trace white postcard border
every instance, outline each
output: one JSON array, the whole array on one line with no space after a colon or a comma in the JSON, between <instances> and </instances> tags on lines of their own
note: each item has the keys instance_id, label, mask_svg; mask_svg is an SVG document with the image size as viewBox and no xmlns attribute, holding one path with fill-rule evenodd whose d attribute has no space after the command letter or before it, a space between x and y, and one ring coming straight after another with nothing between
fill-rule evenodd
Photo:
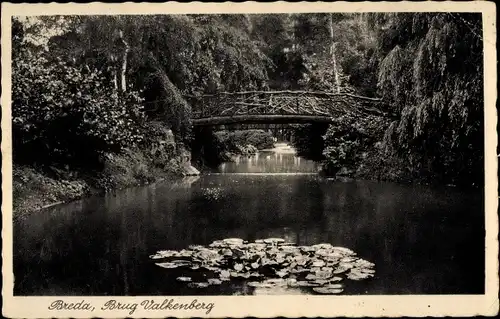
<instances>
[{"instance_id":1,"label":"white postcard border","mask_svg":"<svg viewBox=\"0 0 500 319\"><path fill-rule=\"evenodd\" d=\"M28 318L59 317L88 318L143 317L155 318L171 316L176 317L266 317L283 316L287 317L380 316L392 317L399 316L453 316L494 315L498 313L498 219L497 212L498 200L497 161L496 148L497 144L496 81L496 8L494 3L481 1L469 2L367 2L357 3L339 2L331 3L313 2L290 3L281 1L270 3L247 2L243 3L203 3L199 2L183 3L172 2L164 4L136 3L107 4L101 3L79 4L16 4L2 3L2 94L1 98L2 112L2 209L3 227L2 231L3 285L3 316ZM327 12L439 12L481 12L483 16L485 98L485 192L486 258L485 295L462 295L330 296L237 296L113 297L13 297L12 232L12 194L11 109L11 16L70 14L168 14L199 13L256 13ZM205 310L179 310L147 311L140 307L131 315L128 310L113 311L101 310L105 302L112 299L125 303L140 303L144 300L154 300L159 303L167 299L173 299L177 302L189 303L195 301L215 304L209 313ZM96 309L91 312L86 310L60 311L49 310L50 304L58 299L75 303L83 301L92 305Z\"/></svg>"}]
</instances>

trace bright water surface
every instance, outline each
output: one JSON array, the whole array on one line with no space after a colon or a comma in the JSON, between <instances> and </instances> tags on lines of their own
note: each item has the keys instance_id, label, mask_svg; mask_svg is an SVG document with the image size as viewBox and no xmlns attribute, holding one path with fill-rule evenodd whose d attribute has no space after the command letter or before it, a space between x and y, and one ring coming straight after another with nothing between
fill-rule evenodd
<instances>
[{"instance_id":1,"label":"bright water surface","mask_svg":"<svg viewBox=\"0 0 500 319\"><path fill-rule=\"evenodd\" d=\"M374 278L346 285L344 294L431 294L482 293L484 289L484 211L481 193L468 193L449 187L435 188L368 181L335 181L316 176L317 164L298 157L282 147L279 154L269 151L250 158L239 158L236 162L223 164L214 172L175 183L167 182L122 191L102 197L95 197L51 208L15 222L14 227L15 295L137 295L260 294L260 290L232 282L217 286L196 290L176 281L177 272L155 266L148 257L159 250L187 248L190 244L207 245L215 240L234 237L250 240L272 237L280 237L300 245L327 243L352 249L362 258L375 263L376 274ZM217 189L217 197L205 195L209 189ZM279 294L287 291L273 291Z\"/></svg>"}]
</instances>

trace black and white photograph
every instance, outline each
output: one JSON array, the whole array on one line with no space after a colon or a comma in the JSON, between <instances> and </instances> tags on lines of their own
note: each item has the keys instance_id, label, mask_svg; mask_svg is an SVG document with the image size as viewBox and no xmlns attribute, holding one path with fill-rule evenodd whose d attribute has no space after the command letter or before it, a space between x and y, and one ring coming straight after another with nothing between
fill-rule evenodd
<instances>
[{"instance_id":1,"label":"black and white photograph","mask_svg":"<svg viewBox=\"0 0 500 319\"><path fill-rule=\"evenodd\" d=\"M162 11L116 13L112 11L92 12L62 10L53 14L26 12L12 4L7 22L2 16L2 47L8 39L10 60L2 54L2 71L9 62L8 85L2 84L2 131L3 195L2 214L11 234L11 297L44 297L43 308L54 318L64 311L76 311L74 315L127 317L171 315L208 316L216 314L218 297L229 296L271 298L288 295L297 298L399 296L484 296L493 291L487 314L498 314L498 271L486 248L498 259L497 243L486 245L487 238L495 239L498 225L495 211L487 213L488 205L496 210L497 188L495 96L487 102L485 71L497 64L485 65L485 50L497 40L485 38L485 10L395 11L333 10L274 10L246 11L244 2L235 13L222 5L209 12L188 11L169 13L167 5ZM495 278L488 287L487 268ZM122 301L112 297L134 297Z\"/></svg>"}]
</instances>

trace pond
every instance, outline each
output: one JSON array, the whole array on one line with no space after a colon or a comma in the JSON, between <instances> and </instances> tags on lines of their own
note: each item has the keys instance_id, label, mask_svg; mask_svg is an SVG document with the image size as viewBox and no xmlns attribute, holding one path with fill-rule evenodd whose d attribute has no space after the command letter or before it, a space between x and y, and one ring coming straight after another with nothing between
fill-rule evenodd
<instances>
[{"instance_id":1,"label":"pond","mask_svg":"<svg viewBox=\"0 0 500 319\"><path fill-rule=\"evenodd\" d=\"M14 222L14 295L201 295L302 294L316 293L307 287L291 287L276 286L271 289L249 284L247 280L228 280L200 288L181 281L186 276L180 268L170 269L158 266L152 257L159 251L176 251L207 248L212 242L235 237L249 243L268 238L278 238L296 247L308 247L319 244L342 247L356 254L356 258L374 264L374 275L364 280L344 280L341 294L479 294L484 292L484 214L483 195L479 192L467 192L449 187L432 188L427 186L409 185L371 181L326 179L317 175L317 164L296 156L285 144L277 148L249 157L240 157L234 162L222 164L217 170L176 182L163 182L143 187L133 188L100 197L94 197L47 209Z\"/></svg>"}]
</instances>

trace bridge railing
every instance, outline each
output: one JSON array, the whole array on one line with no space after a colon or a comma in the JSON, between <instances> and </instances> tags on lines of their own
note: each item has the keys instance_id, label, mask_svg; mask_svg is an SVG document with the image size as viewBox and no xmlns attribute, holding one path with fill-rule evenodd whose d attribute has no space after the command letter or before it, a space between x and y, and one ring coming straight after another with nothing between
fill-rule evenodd
<instances>
[{"instance_id":1,"label":"bridge railing","mask_svg":"<svg viewBox=\"0 0 500 319\"><path fill-rule=\"evenodd\" d=\"M243 92L223 92L198 96L185 96L192 108L193 118L206 118L218 116L255 115L274 114L300 115L333 116L348 113L367 113L383 115L385 113L378 108L382 102L380 99L365 97L346 93L339 94L327 92L295 91L247 91Z\"/></svg>"}]
</instances>

